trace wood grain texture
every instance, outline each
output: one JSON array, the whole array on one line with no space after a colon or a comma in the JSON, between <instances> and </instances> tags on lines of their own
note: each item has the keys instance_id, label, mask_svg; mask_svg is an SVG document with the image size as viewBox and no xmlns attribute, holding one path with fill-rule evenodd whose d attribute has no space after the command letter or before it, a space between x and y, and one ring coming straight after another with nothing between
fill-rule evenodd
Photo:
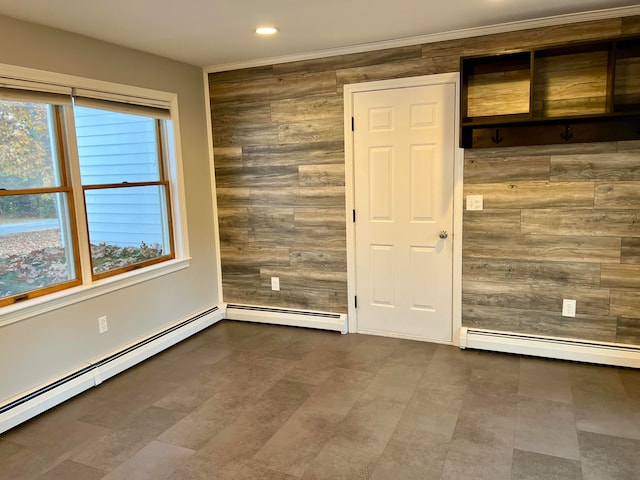
<instances>
[{"instance_id":1,"label":"wood grain texture","mask_svg":"<svg viewBox=\"0 0 640 480\"><path fill-rule=\"evenodd\" d=\"M401 61L421 58L422 54L422 45L410 45L410 46L379 50L368 52L358 53L315 59L305 60L274 65L273 70L276 74L305 73L310 72L327 71L369 66L378 66L390 62L397 62Z\"/></svg>"},{"instance_id":2,"label":"wood grain texture","mask_svg":"<svg viewBox=\"0 0 640 480\"><path fill-rule=\"evenodd\" d=\"M636 291L611 291L611 315L628 318L636 319L640 319L640 292Z\"/></svg>"},{"instance_id":3,"label":"wood grain texture","mask_svg":"<svg viewBox=\"0 0 640 480\"><path fill-rule=\"evenodd\" d=\"M219 207L218 212L219 224L221 228L249 228L253 227L274 228L290 228L294 223L294 208L231 208Z\"/></svg>"},{"instance_id":4,"label":"wood grain texture","mask_svg":"<svg viewBox=\"0 0 640 480\"><path fill-rule=\"evenodd\" d=\"M468 108L467 113L469 117L480 117L485 116L529 113L530 83L530 70L515 70L513 71L501 72L479 75L469 75L468 80L468 89L467 94Z\"/></svg>"},{"instance_id":5,"label":"wood grain texture","mask_svg":"<svg viewBox=\"0 0 640 480\"><path fill-rule=\"evenodd\" d=\"M640 264L640 237L623 237L621 241L621 263L626 264Z\"/></svg>"},{"instance_id":6,"label":"wood grain texture","mask_svg":"<svg viewBox=\"0 0 640 480\"><path fill-rule=\"evenodd\" d=\"M427 60L420 58L369 66L340 69L336 70L336 74L338 85L338 91L341 92L344 85L348 84L408 77L432 74L445 72L435 72ZM449 64L447 71L457 71L459 66Z\"/></svg>"},{"instance_id":7,"label":"wood grain texture","mask_svg":"<svg viewBox=\"0 0 640 480\"><path fill-rule=\"evenodd\" d=\"M264 65L262 66L253 67L237 70L229 70L215 73L208 76L209 86L224 84L242 84L260 79L273 78L274 74L274 65ZM212 105L220 103L219 95L214 98L212 96L211 101Z\"/></svg>"},{"instance_id":8,"label":"wood grain texture","mask_svg":"<svg viewBox=\"0 0 640 480\"><path fill-rule=\"evenodd\" d=\"M476 159L502 157L509 158L532 157L548 155L552 156L606 154L616 153L621 148L628 142L598 142L593 143L559 144L517 147L487 148L465 150L465 158L467 157Z\"/></svg>"},{"instance_id":9,"label":"wood grain texture","mask_svg":"<svg viewBox=\"0 0 640 480\"><path fill-rule=\"evenodd\" d=\"M219 104L212 106L212 126L214 130L223 128L234 129L241 126L268 125L271 121L271 104L268 102L253 102L247 103L233 102Z\"/></svg>"},{"instance_id":10,"label":"wood grain texture","mask_svg":"<svg viewBox=\"0 0 640 480\"><path fill-rule=\"evenodd\" d=\"M330 308L329 309L330 312L348 312L348 297L346 291L342 291L340 292L331 292L329 295Z\"/></svg>"},{"instance_id":11,"label":"wood grain texture","mask_svg":"<svg viewBox=\"0 0 640 480\"><path fill-rule=\"evenodd\" d=\"M220 228L219 235L220 240L221 244L226 245L233 245L248 244L251 237L251 233L249 228L236 227L230 226L225 226L224 228Z\"/></svg>"},{"instance_id":12,"label":"wood grain texture","mask_svg":"<svg viewBox=\"0 0 640 480\"><path fill-rule=\"evenodd\" d=\"M239 246L223 246L221 249L222 264L231 271L234 269L242 269L243 267L258 268L265 266L279 266L288 267L290 263L289 249L282 247L269 247Z\"/></svg>"},{"instance_id":13,"label":"wood grain texture","mask_svg":"<svg viewBox=\"0 0 640 480\"><path fill-rule=\"evenodd\" d=\"M252 74L255 70L250 68L248 72L239 71L235 71L236 77L232 75L224 75L225 80L216 81L218 74L209 75L209 88L211 108L212 114L219 105L228 102L246 103L263 101L273 95L273 92L277 79L272 73L272 68L269 75L265 73L254 77Z\"/></svg>"},{"instance_id":14,"label":"wood grain texture","mask_svg":"<svg viewBox=\"0 0 640 480\"><path fill-rule=\"evenodd\" d=\"M615 151L619 153L626 152L633 152L640 153L640 140L636 140L634 141L625 141L617 142Z\"/></svg>"},{"instance_id":15,"label":"wood grain texture","mask_svg":"<svg viewBox=\"0 0 640 480\"><path fill-rule=\"evenodd\" d=\"M511 209L515 208L528 209L551 207L593 207L594 195L594 183L585 182L513 182L509 183L469 184L464 186L464 195L484 195L484 208L490 209L503 208Z\"/></svg>"},{"instance_id":16,"label":"wood grain texture","mask_svg":"<svg viewBox=\"0 0 640 480\"><path fill-rule=\"evenodd\" d=\"M541 98L545 100L533 105L533 111L536 116L554 117L581 114L594 114L605 113L607 81L608 51L599 51L567 55L539 57L535 59L534 92L534 98Z\"/></svg>"},{"instance_id":17,"label":"wood grain texture","mask_svg":"<svg viewBox=\"0 0 640 480\"><path fill-rule=\"evenodd\" d=\"M635 210L611 210L569 209L535 209L522 211L522 233L535 234L557 235L592 236L636 237L640 236L640 212Z\"/></svg>"},{"instance_id":18,"label":"wood grain texture","mask_svg":"<svg viewBox=\"0 0 640 480\"><path fill-rule=\"evenodd\" d=\"M344 208L297 208L294 213L294 224L298 227L317 227L321 228L330 226L334 229L340 230L346 228L346 213Z\"/></svg>"},{"instance_id":19,"label":"wood grain texture","mask_svg":"<svg viewBox=\"0 0 640 480\"><path fill-rule=\"evenodd\" d=\"M548 182L550 179L550 156L530 156L483 158L465 154L464 167L464 181L466 185L487 183L514 182ZM472 150L469 152L474 152L477 150Z\"/></svg>"},{"instance_id":20,"label":"wood grain texture","mask_svg":"<svg viewBox=\"0 0 640 480\"><path fill-rule=\"evenodd\" d=\"M267 246L273 245L275 241L279 241L281 246L286 246L294 250L307 250L311 251L319 249L346 249L346 244L345 231L337 229L335 230L299 227L287 229L269 229L256 227L250 230L255 239L253 243L259 242Z\"/></svg>"},{"instance_id":21,"label":"wood grain texture","mask_svg":"<svg viewBox=\"0 0 640 480\"><path fill-rule=\"evenodd\" d=\"M227 127L221 127L213 128L212 134L213 136L213 142L215 146L234 146L253 145L267 143L273 143L277 142L278 136L278 130L276 125L244 124L231 129Z\"/></svg>"},{"instance_id":22,"label":"wood grain texture","mask_svg":"<svg viewBox=\"0 0 640 480\"><path fill-rule=\"evenodd\" d=\"M250 188L250 205L254 207L261 207L267 205L274 208L285 207L299 207L301 203L300 187L275 188Z\"/></svg>"},{"instance_id":23,"label":"wood grain texture","mask_svg":"<svg viewBox=\"0 0 640 480\"><path fill-rule=\"evenodd\" d=\"M637 160L640 154L640 141L610 143L588 145L541 148L537 155L529 148L465 152L465 192L480 192L495 195L507 184L516 184L535 170L523 169L519 162L526 159L538 168L538 175L544 179L543 165L547 161L549 177L538 183L553 185L572 184L592 187L592 204L571 208L571 201L560 200L554 208L536 208L532 205L506 201L489 203L493 208L480 212L465 212L463 246L463 325L485 328L633 344L640 342L638 323L640 284L640 211L638 204ZM569 321L559 316L563 297L577 299L578 317ZM503 222L498 221L499 202L506 207ZM490 175L493 167L496 171L495 179Z\"/></svg>"},{"instance_id":24,"label":"wood grain texture","mask_svg":"<svg viewBox=\"0 0 640 480\"><path fill-rule=\"evenodd\" d=\"M251 189L243 187L239 188L222 188L217 185L216 190L217 201L218 207L236 207L247 206L251 204Z\"/></svg>"},{"instance_id":25,"label":"wood grain texture","mask_svg":"<svg viewBox=\"0 0 640 480\"><path fill-rule=\"evenodd\" d=\"M629 16L631 17L626 17L622 19L621 32L623 35L627 35L636 34L640 33L640 16Z\"/></svg>"},{"instance_id":26,"label":"wood grain texture","mask_svg":"<svg viewBox=\"0 0 640 480\"><path fill-rule=\"evenodd\" d=\"M582 22L568 25L561 25L488 35L481 36L470 39L458 39L428 44L423 45L423 59L444 59L450 64L462 56L469 56L507 53L528 48L543 47L555 44L562 43L611 37L620 35L622 22L620 18L601 21Z\"/></svg>"},{"instance_id":27,"label":"wood grain texture","mask_svg":"<svg viewBox=\"0 0 640 480\"><path fill-rule=\"evenodd\" d=\"M299 185L299 177L298 168L294 166L278 166L276 167L228 167L216 168L215 172L216 176L216 185L220 188L238 188L242 187L255 188L263 187L278 188L294 187Z\"/></svg>"},{"instance_id":28,"label":"wood grain texture","mask_svg":"<svg viewBox=\"0 0 640 480\"><path fill-rule=\"evenodd\" d=\"M561 311L563 298L575 299L577 303L577 313L589 315L609 316L610 290L574 287L552 288L522 283L513 284L465 281L463 285L463 305L480 305L531 310L533 305L537 311L554 312Z\"/></svg>"},{"instance_id":29,"label":"wood grain texture","mask_svg":"<svg viewBox=\"0 0 640 480\"><path fill-rule=\"evenodd\" d=\"M627 152L629 153L595 154L568 156L561 157L557 156L551 156L551 181L598 181L602 182L613 181L640 181L640 169L637 152Z\"/></svg>"},{"instance_id":30,"label":"wood grain texture","mask_svg":"<svg viewBox=\"0 0 640 480\"><path fill-rule=\"evenodd\" d=\"M299 185L305 187L334 186L345 186L345 169L344 164L338 164L336 165L304 165L299 167Z\"/></svg>"},{"instance_id":31,"label":"wood grain texture","mask_svg":"<svg viewBox=\"0 0 640 480\"><path fill-rule=\"evenodd\" d=\"M213 149L214 159L214 163L215 167L228 167L237 166L242 164L242 147L238 146L234 147L219 147Z\"/></svg>"},{"instance_id":32,"label":"wood grain texture","mask_svg":"<svg viewBox=\"0 0 640 480\"><path fill-rule=\"evenodd\" d=\"M344 163L344 143L342 139L339 141L326 141L301 144L285 144L244 146L242 150L242 164L247 167L260 166L273 166L333 164Z\"/></svg>"},{"instance_id":33,"label":"wood grain texture","mask_svg":"<svg viewBox=\"0 0 640 480\"><path fill-rule=\"evenodd\" d=\"M328 186L324 187L304 187L300 189L300 193L299 206L310 207L314 206L321 207L344 207L345 201L345 188L340 186Z\"/></svg>"},{"instance_id":34,"label":"wood grain texture","mask_svg":"<svg viewBox=\"0 0 640 480\"><path fill-rule=\"evenodd\" d=\"M620 317L617 323L616 342L619 343L634 345L640 345L640 319L636 318L628 318Z\"/></svg>"},{"instance_id":35,"label":"wood grain texture","mask_svg":"<svg viewBox=\"0 0 640 480\"><path fill-rule=\"evenodd\" d=\"M280 285L281 291L294 290L302 286L306 289L317 291L325 291L329 292L334 291L346 290L347 284L347 276L346 271L341 272L329 271L319 269L313 270L297 268L261 268L260 273L263 288L264 287L270 288L271 283L270 278L275 276L280 278Z\"/></svg>"},{"instance_id":36,"label":"wood grain texture","mask_svg":"<svg viewBox=\"0 0 640 480\"><path fill-rule=\"evenodd\" d=\"M601 184L596 184L595 195L595 200L594 207L600 209L604 208L625 209L631 209L640 210L640 181L638 182L621 182Z\"/></svg>"},{"instance_id":37,"label":"wood grain texture","mask_svg":"<svg viewBox=\"0 0 640 480\"><path fill-rule=\"evenodd\" d=\"M275 122L302 122L311 120L324 119L328 118L336 120L341 124L343 116L343 99L335 91L328 94L274 101L270 103L271 120Z\"/></svg>"},{"instance_id":38,"label":"wood grain texture","mask_svg":"<svg viewBox=\"0 0 640 480\"><path fill-rule=\"evenodd\" d=\"M602 265L602 272L601 285L606 288L629 289L640 290L640 265L619 264L617 265Z\"/></svg>"},{"instance_id":39,"label":"wood grain texture","mask_svg":"<svg viewBox=\"0 0 640 480\"><path fill-rule=\"evenodd\" d=\"M463 305L463 314L466 326L518 333L569 338L608 342L615 342L616 338L617 319L615 317L588 315L578 315L574 318L561 317L561 312L554 313L550 312L499 307L487 306Z\"/></svg>"},{"instance_id":40,"label":"wood grain texture","mask_svg":"<svg viewBox=\"0 0 640 480\"><path fill-rule=\"evenodd\" d=\"M321 141L341 141L344 137L344 122L343 118L329 117L331 118L325 118L302 122L279 123L277 130L278 143L291 143L295 144L310 143Z\"/></svg>"},{"instance_id":41,"label":"wood grain texture","mask_svg":"<svg viewBox=\"0 0 640 480\"><path fill-rule=\"evenodd\" d=\"M506 258L518 260L533 260L596 263L620 263L621 255L621 239L617 237L570 236L554 235L517 235L498 232L476 234L465 231L463 246L463 254L465 258Z\"/></svg>"},{"instance_id":42,"label":"wood grain texture","mask_svg":"<svg viewBox=\"0 0 640 480\"><path fill-rule=\"evenodd\" d=\"M463 262L463 281L490 282L507 284L512 283L524 283L529 285L546 286L553 288L570 286L577 287L600 288L600 265L584 263L521 261L501 259L487 259L465 258Z\"/></svg>"},{"instance_id":43,"label":"wood grain texture","mask_svg":"<svg viewBox=\"0 0 640 480\"><path fill-rule=\"evenodd\" d=\"M297 73L278 75L275 78L275 87L269 97L271 101L275 100L306 97L315 95L335 93L337 84L335 73L331 70L326 71Z\"/></svg>"},{"instance_id":44,"label":"wood grain texture","mask_svg":"<svg viewBox=\"0 0 640 480\"><path fill-rule=\"evenodd\" d=\"M321 271L346 272L347 263L346 252L341 249L325 249L318 250L299 250L292 249L291 254L291 268L312 271Z\"/></svg>"},{"instance_id":45,"label":"wood grain texture","mask_svg":"<svg viewBox=\"0 0 640 480\"><path fill-rule=\"evenodd\" d=\"M502 210L465 211L463 217L463 230L464 234L492 234L496 232L501 232L507 234L520 234L521 230L521 211L518 209L505 209Z\"/></svg>"},{"instance_id":46,"label":"wood grain texture","mask_svg":"<svg viewBox=\"0 0 640 480\"><path fill-rule=\"evenodd\" d=\"M288 291L272 292L270 288L262 287L259 280L245 283L235 283L228 281L223 275L223 290L225 297L229 302L288 308L294 308L323 311L330 311L331 304L329 299L331 294L325 291L301 288L295 288Z\"/></svg>"}]
</instances>

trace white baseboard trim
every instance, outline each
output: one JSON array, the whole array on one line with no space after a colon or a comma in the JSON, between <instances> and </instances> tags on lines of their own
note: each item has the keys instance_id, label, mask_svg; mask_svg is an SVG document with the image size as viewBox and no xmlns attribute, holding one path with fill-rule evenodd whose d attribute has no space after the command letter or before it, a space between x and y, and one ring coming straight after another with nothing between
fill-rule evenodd
<instances>
[{"instance_id":1,"label":"white baseboard trim","mask_svg":"<svg viewBox=\"0 0 640 480\"><path fill-rule=\"evenodd\" d=\"M89 363L83 367L0 404L0 433L4 432L100 383L105 380L137 364L194 334L224 319L225 308L216 306L146 337L111 354Z\"/></svg>"},{"instance_id":2,"label":"white baseboard trim","mask_svg":"<svg viewBox=\"0 0 640 480\"><path fill-rule=\"evenodd\" d=\"M347 314L300 310L280 308L262 307L258 306L234 304L227 304L226 318L230 320L248 321L253 322L290 326L311 328L337 331L344 334L348 333L348 327Z\"/></svg>"},{"instance_id":3,"label":"white baseboard trim","mask_svg":"<svg viewBox=\"0 0 640 480\"><path fill-rule=\"evenodd\" d=\"M565 338L529 335L507 332L462 327L460 333L460 349L468 348L526 355L616 366L635 368L640 368L640 348L630 345L601 342L596 342Z\"/></svg>"}]
</instances>

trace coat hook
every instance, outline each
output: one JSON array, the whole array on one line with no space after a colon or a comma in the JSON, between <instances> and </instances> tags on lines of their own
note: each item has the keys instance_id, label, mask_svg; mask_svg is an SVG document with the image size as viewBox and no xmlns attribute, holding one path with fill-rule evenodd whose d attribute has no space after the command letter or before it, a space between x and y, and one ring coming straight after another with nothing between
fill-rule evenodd
<instances>
[{"instance_id":1,"label":"coat hook","mask_svg":"<svg viewBox=\"0 0 640 480\"><path fill-rule=\"evenodd\" d=\"M571 128L569 124L566 124L564 128L564 132L560 135L563 140L567 141L573 137L573 132L572 134Z\"/></svg>"},{"instance_id":2,"label":"coat hook","mask_svg":"<svg viewBox=\"0 0 640 480\"><path fill-rule=\"evenodd\" d=\"M504 139L504 138L500 136L500 129L496 129L495 135L496 136L491 138L492 141L497 144L501 143Z\"/></svg>"}]
</instances>

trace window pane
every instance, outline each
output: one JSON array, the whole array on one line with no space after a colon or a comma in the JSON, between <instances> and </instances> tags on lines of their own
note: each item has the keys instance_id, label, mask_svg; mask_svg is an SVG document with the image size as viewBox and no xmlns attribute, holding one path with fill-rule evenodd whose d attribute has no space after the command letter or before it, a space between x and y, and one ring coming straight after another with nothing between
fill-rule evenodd
<instances>
[{"instance_id":1,"label":"window pane","mask_svg":"<svg viewBox=\"0 0 640 480\"><path fill-rule=\"evenodd\" d=\"M127 182L131 183L136 182L158 181L160 177L159 168L159 156L156 127L157 123L155 119L146 117L91 108L74 106L74 110L81 175L83 185L108 184Z\"/></svg>"},{"instance_id":2,"label":"window pane","mask_svg":"<svg viewBox=\"0 0 640 480\"><path fill-rule=\"evenodd\" d=\"M21 294L76 279L74 264L72 243L67 215L66 194L57 193L51 194L0 196L0 298Z\"/></svg>"},{"instance_id":3,"label":"window pane","mask_svg":"<svg viewBox=\"0 0 640 480\"><path fill-rule=\"evenodd\" d=\"M171 254L171 247L168 232L165 192L164 185L155 185L140 187L126 187L85 191L85 198L93 263L93 273L97 274Z\"/></svg>"},{"instance_id":4,"label":"window pane","mask_svg":"<svg viewBox=\"0 0 640 480\"><path fill-rule=\"evenodd\" d=\"M21 102L8 100L0 100L0 188L9 189L21 189L56 186L60 186L60 175L57 167L58 163L56 158L57 150L54 145L53 124L53 108L45 104Z\"/></svg>"}]
</instances>

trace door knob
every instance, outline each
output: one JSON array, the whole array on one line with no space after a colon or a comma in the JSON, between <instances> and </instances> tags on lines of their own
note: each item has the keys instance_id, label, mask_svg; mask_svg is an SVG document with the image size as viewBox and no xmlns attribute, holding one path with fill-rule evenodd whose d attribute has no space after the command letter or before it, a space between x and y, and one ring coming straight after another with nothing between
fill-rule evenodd
<instances>
[{"instance_id":1,"label":"door knob","mask_svg":"<svg viewBox=\"0 0 640 480\"><path fill-rule=\"evenodd\" d=\"M439 236L441 239L445 239L448 238L448 232L446 230L442 230L441 232L440 230Z\"/></svg>"}]
</instances>

